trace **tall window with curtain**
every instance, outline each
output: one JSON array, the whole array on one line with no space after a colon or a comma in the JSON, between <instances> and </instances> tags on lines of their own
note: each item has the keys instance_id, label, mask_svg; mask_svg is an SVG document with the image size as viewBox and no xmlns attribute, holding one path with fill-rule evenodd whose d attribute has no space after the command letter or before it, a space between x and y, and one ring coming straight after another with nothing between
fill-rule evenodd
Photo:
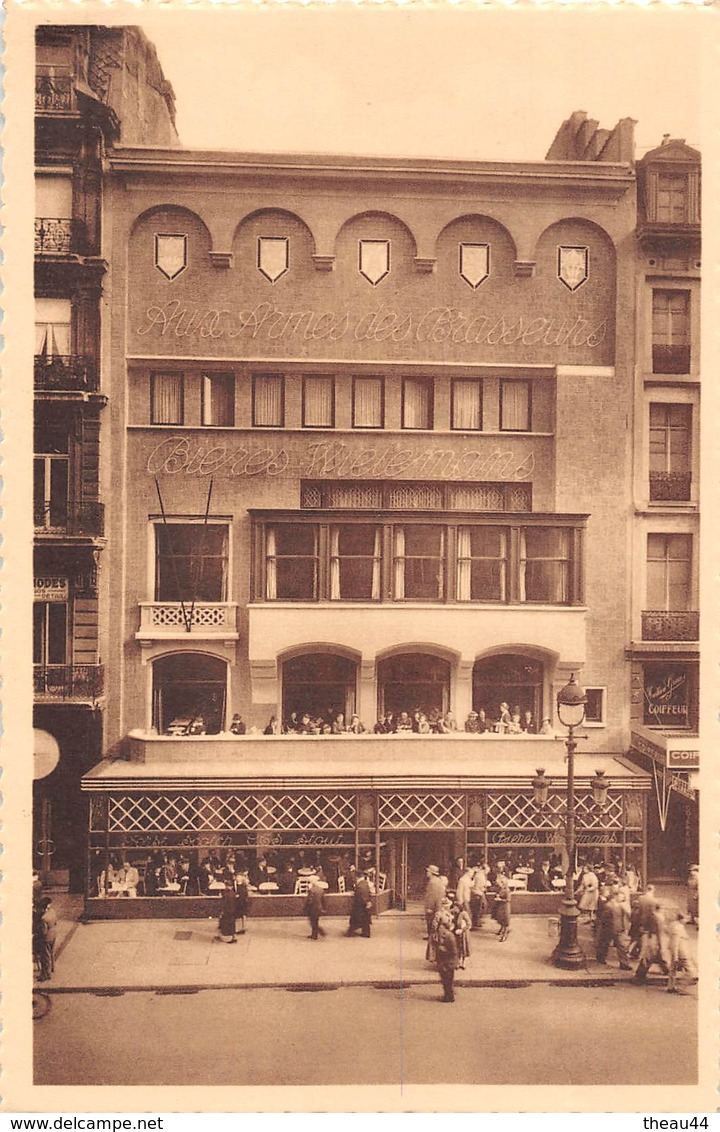
<instances>
[{"instance_id":1,"label":"tall window with curtain","mask_svg":"<svg viewBox=\"0 0 720 1132\"><path fill-rule=\"evenodd\" d=\"M692 536L684 534L648 534L647 539L647 591L646 595L647 609L661 611L685 611L690 608L692 552Z\"/></svg>"},{"instance_id":2,"label":"tall window with curtain","mask_svg":"<svg viewBox=\"0 0 720 1132\"><path fill-rule=\"evenodd\" d=\"M353 428L382 428L384 424L384 382L382 377L354 377L353 382Z\"/></svg>"},{"instance_id":3,"label":"tall window with curtain","mask_svg":"<svg viewBox=\"0 0 720 1132\"><path fill-rule=\"evenodd\" d=\"M500 380L500 429L504 431L531 431L531 385L529 381L513 380Z\"/></svg>"},{"instance_id":4,"label":"tall window with curtain","mask_svg":"<svg viewBox=\"0 0 720 1132\"><path fill-rule=\"evenodd\" d=\"M49 362L58 357L71 355L71 303L69 299L36 298L35 303L35 355Z\"/></svg>"},{"instance_id":5,"label":"tall window with curtain","mask_svg":"<svg viewBox=\"0 0 720 1132\"><path fill-rule=\"evenodd\" d=\"M420 378L404 378L402 389L402 428L407 429L431 429L433 425L433 384L432 379Z\"/></svg>"},{"instance_id":6,"label":"tall window with curtain","mask_svg":"<svg viewBox=\"0 0 720 1132\"><path fill-rule=\"evenodd\" d=\"M151 424L161 424L180 425L184 423L184 379L183 374L173 373L152 373L151 378Z\"/></svg>"},{"instance_id":7,"label":"tall window with curtain","mask_svg":"<svg viewBox=\"0 0 720 1132\"><path fill-rule=\"evenodd\" d=\"M332 600L379 600L381 595L381 560L382 532L380 527L355 524L332 526L330 533L330 596Z\"/></svg>"},{"instance_id":8,"label":"tall window with curtain","mask_svg":"<svg viewBox=\"0 0 720 1132\"><path fill-rule=\"evenodd\" d=\"M316 526L293 524L279 524L268 529L266 539L266 600L315 600L318 595L318 532Z\"/></svg>"},{"instance_id":9,"label":"tall window with curtain","mask_svg":"<svg viewBox=\"0 0 720 1132\"><path fill-rule=\"evenodd\" d=\"M334 378L322 376L305 376L303 382L302 423L304 428L333 428L335 411L334 396Z\"/></svg>"},{"instance_id":10,"label":"tall window with curtain","mask_svg":"<svg viewBox=\"0 0 720 1132\"><path fill-rule=\"evenodd\" d=\"M254 375L253 379L252 402L253 406L252 411L253 427L284 427L284 379L282 375L266 375Z\"/></svg>"},{"instance_id":11,"label":"tall window with curtain","mask_svg":"<svg viewBox=\"0 0 720 1132\"><path fill-rule=\"evenodd\" d=\"M532 603L567 604L570 600L570 531L563 528L538 527L524 529L521 533L520 592L521 600Z\"/></svg>"},{"instance_id":12,"label":"tall window with curtain","mask_svg":"<svg viewBox=\"0 0 720 1132\"><path fill-rule=\"evenodd\" d=\"M159 602L223 602L227 600L228 585L229 533L227 524L211 523L156 523L155 530L156 570L155 575L155 600Z\"/></svg>"},{"instance_id":13,"label":"tall window with curtain","mask_svg":"<svg viewBox=\"0 0 720 1132\"><path fill-rule=\"evenodd\" d=\"M507 532L500 527L459 527L457 537L457 601L502 602L506 600Z\"/></svg>"},{"instance_id":14,"label":"tall window with curtain","mask_svg":"<svg viewBox=\"0 0 720 1132\"><path fill-rule=\"evenodd\" d=\"M202 374L202 425L208 427L233 427L235 418L235 382L234 375L229 373Z\"/></svg>"},{"instance_id":15,"label":"tall window with curtain","mask_svg":"<svg viewBox=\"0 0 720 1132\"><path fill-rule=\"evenodd\" d=\"M652 295L652 369L654 373L684 374L690 372L690 290L654 289Z\"/></svg>"},{"instance_id":16,"label":"tall window with curtain","mask_svg":"<svg viewBox=\"0 0 720 1132\"><path fill-rule=\"evenodd\" d=\"M444 579L445 531L443 527L420 524L394 528L394 593L397 600L441 600L444 595Z\"/></svg>"},{"instance_id":17,"label":"tall window with curtain","mask_svg":"<svg viewBox=\"0 0 720 1132\"><path fill-rule=\"evenodd\" d=\"M482 429L482 380L459 379L452 382L452 429L457 430L478 431Z\"/></svg>"}]
</instances>

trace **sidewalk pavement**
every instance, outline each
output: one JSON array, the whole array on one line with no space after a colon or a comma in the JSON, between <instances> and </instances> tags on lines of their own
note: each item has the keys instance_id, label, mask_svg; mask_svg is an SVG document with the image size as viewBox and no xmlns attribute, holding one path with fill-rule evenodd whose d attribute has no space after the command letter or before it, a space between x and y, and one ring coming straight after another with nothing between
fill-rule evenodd
<instances>
[{"instance_id":1,"label":"sidewalk pavement","mask_svg":"<svg viewBox=\"0 0 720 1132\"><path fill-rule=\"evenodd\" d=\"M275 987L318 989L330 986L393 986L435 982L438 978L436 967L425 960L424 918L416 913L387 912L374 919L371 938L345 938L347 920L328 916L322 922L327 934L318 941L308 940L309 926L305 917L248 920L246 935L239 935L235 946L216 941L217 919L170 919L79 922L82 906L80 898L58 895L54 901L60 918L55 971L51 981L39 985L45 992L114 992L136 990L187 993L197 989ZM557 938L550 933L547 916L513 916L509 939L500 945L496 935L497 925L487 916L481 929L471 933L471 954L464 969L457 972L457 984L475 986L514 986L532 983L583 985L632 980L632 974L621 971L613 948L607 966L597 964L591 930L586 924L580 924L580 943L588 957L587 968L569 972L554 967L549 959ZM674 890L664 903L683 911L682 891ZM688 928L693 958L696 950L696 928Z\"/></svg>"}]
</instances>

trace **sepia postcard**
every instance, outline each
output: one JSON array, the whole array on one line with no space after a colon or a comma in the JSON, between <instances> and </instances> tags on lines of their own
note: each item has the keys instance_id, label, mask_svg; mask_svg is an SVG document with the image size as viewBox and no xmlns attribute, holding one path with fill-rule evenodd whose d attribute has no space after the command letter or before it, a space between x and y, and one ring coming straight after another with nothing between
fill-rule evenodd
<instances>
[{"instance_id":1,"label":"sepia postcard","mask_svg":"<svg viewBox=\"0 0 720 1132\"><path fill-rule=\"evenodd\" d=\"M6 6L3 189L3 1085L2 1112L523 1112L714 1113L717 1107L717 786L718 711L717 370L718 10L700 5L229 5L8 3Z\"/></svg>"}]
</instances>

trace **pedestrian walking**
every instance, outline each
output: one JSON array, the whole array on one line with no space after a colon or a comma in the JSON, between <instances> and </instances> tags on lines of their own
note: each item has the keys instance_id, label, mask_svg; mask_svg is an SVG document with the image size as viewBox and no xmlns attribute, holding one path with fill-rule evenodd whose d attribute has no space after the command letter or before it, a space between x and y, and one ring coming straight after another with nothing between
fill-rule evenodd
<instances>
[{"instance_id":1,"label":"pedestrian walking","mask_svg":"<svg viewBox=\"0 0 720 1132\"><path fill-rule=\"evenodd\" d=\"M444 992L442 1002L454 1002L454 980L459 961L457 940L451 926L444 919L439 922L435 948L437 966Z\"/></svg>"},{"instance_id":2,"label":"pedestrian walking","mask_svg":"<svg viewBox=\"0 0 720 1132\"><path fill-rule=\"evenodd\" d=\"M471 903L472 930L478 930L482 925L483 918L487 910L487 890L489 886L488 869L484 862L477 865L474 871L472 884Z\"/></svg>"},{"instance_id":3,"label":"pedestrian walking","mask_svg":"<svg viewBox=\"0 0 720 1132\"><path fill-rule=\"evenodd\" d=\"M356 878L348 928L346 934L348 936L354 936L357 931L361 931L363 936L369 938L371 934L372 906L372 899L370 887L363 870L359 867L356 872Z\"/></svg>"},{"instance_id":4,"label":"pedestrian walking","mask_svg":"<svg viewBox=\"0 0 720 1132\"><path fill-rule=\"evenodd\" d=\"M510 932L510 911L511 895L507 876L503 873L497 873L495 881L495 897L492 912L492 916L500 926L497 934L500 942L506 941Z\"/></svg>"},{"instance_id":5,"label":"pedestrian walking","mask_svg":"<svg viewBox=\"0 0 720 1132\"><path fill-rule=\"evenodd\" d=\"M469 865L465 865L457 882L457 886L455 890L455 903L470 915L473 880L473 870Z\"/></svg>"},{"instance_id":6,"label":"pedestrian walking","mask_svg":"<svg viewBox=\"0 0 720 1132\"><path fill-rule=\"evenodd\" d=\"M237 933L245 935L250 906L249 877L248 872L241 872L237 874L235 881L236 901L235 913L237 920L241 923Z\"/></svg>"},{"instance_id":7,"label":"pedestrian walking","mask_svg":"<svg viewBox=\"0 0 720 1132\"><path fill-rule=\"evenodd\" d=\"M678 976L684 974L689 981L694 981L697 977L697 971L689 953L689 942L683 913L677 913L675 918L668 926L668 941L669 963L667 991L671 993L682 993L678 984Z\"/></svg>"},{"instance_id":8,"label":"pedestrian walking","mask_svg":"<svg viewBox=\"0 0 720 1132\"><path fill-rule=\"evenodd\" d=\"M647 975L652 965L657 965L665 976L669 974L670 957L668 949L668 940L665 919L660 904L656 902L651 912L646 912L640 939L640 957L635 976L637 982L644 983L647 979Z\"/></svg>"},{"instance_id":9,"label":"pedestrian walking","mask_svg":"<svg viewBox=\"0 0 720 1132\"><path fill-rule=\"evenodd\" d=\"M693 864L690 868L687 883L687 910L688 922L694 925L698 923L699 909L699 865Z\"/></svg>"},{"instance_id":10,"label":"pedestrian walking","mask_svg":"<svg viewBox=\"0 0 720 1132\"><path fill-rule=\"evenodd\" d=\"M320 919L325 910L324 891L327 887L327 882L323 881L315 874L310 879L304 909L310 923L311 929L310 939L316 940L321 936L325 936L325 931L320 925Z\"/></svg>"},{"instance_id":11,"label":"pedestrian walking","mask_svg":"<svg viewBox=\"0 0 720 1132\"><path fill-rule=\"evenodd\" d=\"M424 907L426 923L426 940L430 937L434 918L442 905L442 901L446 893L446 884L441 880L439 867L431 863L426 869L427 883L424 898Z\"/></svg>"},{"instance_id":12,"label":"pedestrian walking","mask_svg":"<svg viewBox=\"0 0 720 1132\"><path fill-rule=\"evenodd\" d=\"M599 883L598 876L589 865L583 865L578 890L578 901L579 909L587 914L587 923L595 923L599 894Z\"/></svg>"},{"instance_id":13,"label":"pedestrian walking","mask_svg":"<svg viewBox=\"0 0 720 1132\"><path fill-rule=\"evenodd\" d=\"M598 928L596 946L597 959L600 964L606 965L608 952L611 945L615 946L621 970L631 970L628 954L628 945L629 941L625 928L624 910L617 893L611 891L598 916Z\"/></svg>"},{"instance_id":14,"label":"pedestrian walking","mask_svg":"<svg viewBox=\"0 0 720 1132\"><path fill-rule=\"evenodd\" d=\"M220 911L218 923L218 934L215 938L227 944L236 944L236 894L232 876L228 873L224 879L225 886L220 897Z\"/></svg>"},{"instance_id":15,"label":"pedestrian walking","mask_svg":"<svg viewBox=\"0 0 720 1132\"><path fill-rule=\"evenodd\" d=\"M48 981L54 972L55 952L58 919L50 897L44 897L41 902L39 952L40 968L39 981Z\"/></svg>"},{"instance_id":16,"label":"pedestrian walking","mask_svg":"<svg viewBox=\"0 0 720 1132\"><path fill-rule=\"evenodd\" d=\"M472 925L470 914L465 907L458 904L456 896L456 901L452 908L452 912L454 919L454 929L458 945L458 953L459 967L464 970L466 961L470 954L470 948L469 935Z\"/></svg>"}]
</instances>

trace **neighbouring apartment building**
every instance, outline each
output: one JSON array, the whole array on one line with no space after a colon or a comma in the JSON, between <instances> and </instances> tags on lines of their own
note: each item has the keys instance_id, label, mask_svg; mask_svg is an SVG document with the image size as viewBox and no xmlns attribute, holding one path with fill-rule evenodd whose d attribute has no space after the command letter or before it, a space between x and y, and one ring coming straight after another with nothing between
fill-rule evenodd
<instances>
[{"instance_id":1,"label":"neighbouring apartment building","mask_svg":"<svg viewBox=\"0 0 720 1132\"><path fill-rule=\"evenodd\" d=\"M93 721L96 739L84 741L71 721L73 769L66 794L88 825L74 830L74 868L86 874L88 915L181 914L189 894L208 894L198 877L231 860L265 885L264 911L280 908L302 866L323 864L339 909L350 863L373 869L379 908L413 898L431 861L447 871L455 858L506 860L514 867L563 853L566 761L554 697L573 672L589 693L577 761L579 854L587 859L631 863L643 874L682 872L695 850L695 797L688 752L697 752L697 328L698 154L672 141L634 165L632 120L605 131L579 113L565 121L544 161L507 163L192 152L175 145L169 90L155 79L150 89L164 93L166 137L119 133L105 150L102 178L102 327L96 312L97 392L58 398L63 411L100 420L100 475L94 450L94 500L104 500L107 547L100 560L99 591L104 687L78 704L43 704L41 710ZM405 712L434 722L453 713L444 733L375 731L378 721ZM137 900L116 900L107 878L125 862L138 871ZM103 532L79 546L51 528L52 545L96 563ZM541 767L552 782L546 807L534 805L532 781ZM601 770L610 784L605 805L594 802L591 784ZM687 176L687 212L680 216L672 178ZM471 711L487 721L485 732L463 730ZM506 720L516 709L530 729L516 734ZM62 577L60 566L43 565L37 579ZM50 798L59 769L39 785ZM357 715L362 734L341 731Z\"/></svg>"}]
</instances>

